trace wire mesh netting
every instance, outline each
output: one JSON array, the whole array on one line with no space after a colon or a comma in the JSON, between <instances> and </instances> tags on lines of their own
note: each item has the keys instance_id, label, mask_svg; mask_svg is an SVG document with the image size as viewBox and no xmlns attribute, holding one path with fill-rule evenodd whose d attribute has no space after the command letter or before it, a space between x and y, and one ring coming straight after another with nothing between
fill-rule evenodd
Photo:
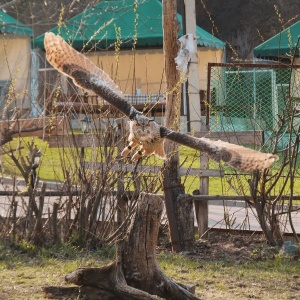
<instances>
[{"instance_id":1,"label":"wire mesh netting","mask_svg":"<svg viewBox=\"0 0 300 300\"><path fill-rule=\"evenodd\" d=\"M278 122L281 115L285 115L289 110L287 106L299 107L300 91L299 83L300 77L300 71L299 66L274 65L252 64L243 65L227 64L209 64L209 86L208 101L210 109L209 118L211 129L213 131L238 131L261 130L267 133L278 130Z\"/></svg>"},{"instance_id":2,"label":"wire mesh netting","mask_svg":"<svg viewBox=\"0 0 300 300\"><path fill-rule=\"evenodd\" d=\"M244 144L239 137L248 135L253 136L258 135L259 139L255 141L250 138L250 142L245 146L266 152L275 153L279 155L279 160L271 167L276 170L285 164L286 157L292 157L295 153L295 159L296 169L299 170L299 158L297 160L300 118L300 66L282 65L252 64L209 64L208 75L208 105L207 122L210 126L210 130L224 134L237 136L240 144ZM300 173L297 171L297 179Z\"/></svg>"}]
</instances>

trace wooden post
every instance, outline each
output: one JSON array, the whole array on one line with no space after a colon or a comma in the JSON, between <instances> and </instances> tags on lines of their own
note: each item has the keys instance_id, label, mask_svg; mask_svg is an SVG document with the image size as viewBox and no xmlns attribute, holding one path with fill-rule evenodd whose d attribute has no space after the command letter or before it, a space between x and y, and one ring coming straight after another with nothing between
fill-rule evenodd
<instances>
[{"instance_id":1,"label":"wooden post","mask_svg":"<svg viewBox=\"0 0 300 300\"><path fill-rule=\"evenodd\" d=\"M52 223L53 231L53 239L56 245L61 243L58 230L58 214L59 204L56 202L54 202L53 205Z\"/></svg>"},{"instance_id":2,"label":"wooden post","mask_svg":"<svg viewBox=\"0 0 300 300\"><path fill-rule=\"evenodd\" d=\"M198 230L199 238L203 237L202 238L207 236L208 224L208 203L207 199L202 201L196 201L195 203L195 207L196 217L198 225ZM200 176L200 181L199 194L202 195L208 195L209 191L209 177L204 177ZM207 155L201 154L200 157L200 168L201 170L206 168L208 164L209 159L208 159Z\"/></svg>"},{"instance_id":3,"label":"wooden post","mask_svg":"<svg viewBox=\"0 0 300 300\"><path fill-rule=\"evenodd\" d=\"M38 214L36 217L36 221L35 226L33 232L33 240L35 244L41 244L44 240L45 238L43 234L43 230L42 217L43 213L44 203L46 188L46 182L43 182L42 185L41 189L41 193L39 197L39 203Z\"/></svg>"},{"instance_id":4,"label":"wooden post","mask_svg":"<svg viewBox=\"0 0 300 300\"><path fill-rule=\"evenodd\" d=\"M194 229L194 216L193 201L194 203L192 196L188 194L184 194L179 196L178 196L177 200L175 203L176 212L176 216L178 221L179 237L180 243L182 248L186 251L193 248L194 246L194 238L195 234Z\"/></svg>"},{"instance_id":5,"label":"wooden post","mask_svg":"<svg viewBox=\"0 0 300 300\"><path fill-rule=\"evenodd\" d=\"M178 37L177 5L175 0L163 0L163 20L164 42L165 68L166 84L167 88L166 101L165 126L175 130L178 130L180 126L180 92L179 75L176 69L176 65L174 59L177 55L178 47L177 41ZM179 163L178 148L177 144L168 140L165 140L165 150L167 159L164 166L163 177L163 186L165 198L165 203L169 226L171 242L173 251L178 252L182 251L181 245L179 240L178 223L176 217L174 203L179 195L184 193L183 187L180 183L180 178L178 168Z\"/></svg>"}]
</instances>

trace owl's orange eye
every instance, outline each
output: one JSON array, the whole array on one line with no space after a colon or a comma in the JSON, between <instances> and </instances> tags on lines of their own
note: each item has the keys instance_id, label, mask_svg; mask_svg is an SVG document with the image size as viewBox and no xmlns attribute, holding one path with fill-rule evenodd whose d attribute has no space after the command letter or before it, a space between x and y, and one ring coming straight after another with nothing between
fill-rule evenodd
<instances>
[{"instance_id":1,"label":"owl's orange eye","mask_svg":"<svg viewBox=\"0 0 300 300\"><path fill-rule=\"evenodd\" d=\"M136 123L136 126L139 126L137 127L142 126L138 123Z\"/></svg>"},{"instance_id":2,"label":"owl's orange eye","mask_svg":"<svg viewBox=\"0 0 300 300\"><path fill-rule=\"evenodd\" d=\"M151 125L149 123L145 126L149 127Z\"/></svg>"}]
</instances>

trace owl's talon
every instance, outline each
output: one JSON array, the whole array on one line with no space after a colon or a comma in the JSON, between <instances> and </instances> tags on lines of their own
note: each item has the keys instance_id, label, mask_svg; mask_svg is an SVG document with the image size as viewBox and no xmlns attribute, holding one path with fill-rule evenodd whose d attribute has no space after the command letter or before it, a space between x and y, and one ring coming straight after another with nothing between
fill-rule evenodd
<instances>
[{"instance_id":1,"label":"owl's talon","mask_svg":"<svg viewBox=\"0 0 300 300\"><path fill-rule=\"evenodd\" d=\"M142 159L143 153L141 151L137 151L133 156L131 159L133 162L138 161L141 157Z\"/></svg>"},{"instance_id":2,"label":"owl's talon","mask_svg":"<svg viewBox=\"0 0 300 300\"><path fill-rule=\"evenodd\" d=\"M122 153L121 151L121 156L125 158L126 157L127 157L131 150L130 149L129 150L127 146L125 149L123 149Z\"/></svg>"}]
</instances>

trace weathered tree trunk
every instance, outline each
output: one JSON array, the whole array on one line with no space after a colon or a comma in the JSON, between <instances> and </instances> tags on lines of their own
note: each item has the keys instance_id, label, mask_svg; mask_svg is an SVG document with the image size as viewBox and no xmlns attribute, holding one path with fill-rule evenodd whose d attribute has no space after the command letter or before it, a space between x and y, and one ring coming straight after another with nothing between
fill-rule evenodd
<instances>
[{"instance_id":1,"label":"weathered tree trunk","mask_svg":"<svg viewBox=\"0 0 300 300\"><path fill-rule=\"evenodd\" d=\"M143 193L140 197L136 214L131 226L128 234L123 240L117 243L117 255L116 260L109 265L102 268L81 268L67 275L65 279L69 283L79 285L79 294L86 297L84 299L121 300L135 299L139 300L148 299L157 299L156 295L164 299L182 300L189 299L199 299L190 292L188 287L174 282L161 271L156 260L156 252L157 240L161 216L163 209L163 202L161 197L156 195ZM47 297L52 297L58 290L52 287L48 287L43 289ZM59 293L68 292L64 289Z\"/></svg>"},{"instance_id":2,"label":"weathered tree trunk","mask_svg":"<svg viewBox=\"0 0 300 300\"><path fill-rule=\"evenodd\" d=\"M180 126L181 96L181 86L179 73L176 69L176 65L174 59L177 55L178 49L178 32L177 9L175 0L163 0L163 19L164 41L165 67L166 84L167 88L166 101L165 126L173 130L179 130ZM170 140L165 140L165 150L167 158L163 170L163 186L166 210L168 219L171 242L173 251L180 252L186 248L185 239L181 238L186 235L190 236L194 231L188 232L184 225L188 223L187 220L192 215L190 211L189 212L178 214L176 210L180 207L176 204L178 197L184 194L184 188L180 181L180 177L178 168L179 164L178 145ZM179 216L183 219L178 219L178 215Z\"/></svg>"}]
</instances>

